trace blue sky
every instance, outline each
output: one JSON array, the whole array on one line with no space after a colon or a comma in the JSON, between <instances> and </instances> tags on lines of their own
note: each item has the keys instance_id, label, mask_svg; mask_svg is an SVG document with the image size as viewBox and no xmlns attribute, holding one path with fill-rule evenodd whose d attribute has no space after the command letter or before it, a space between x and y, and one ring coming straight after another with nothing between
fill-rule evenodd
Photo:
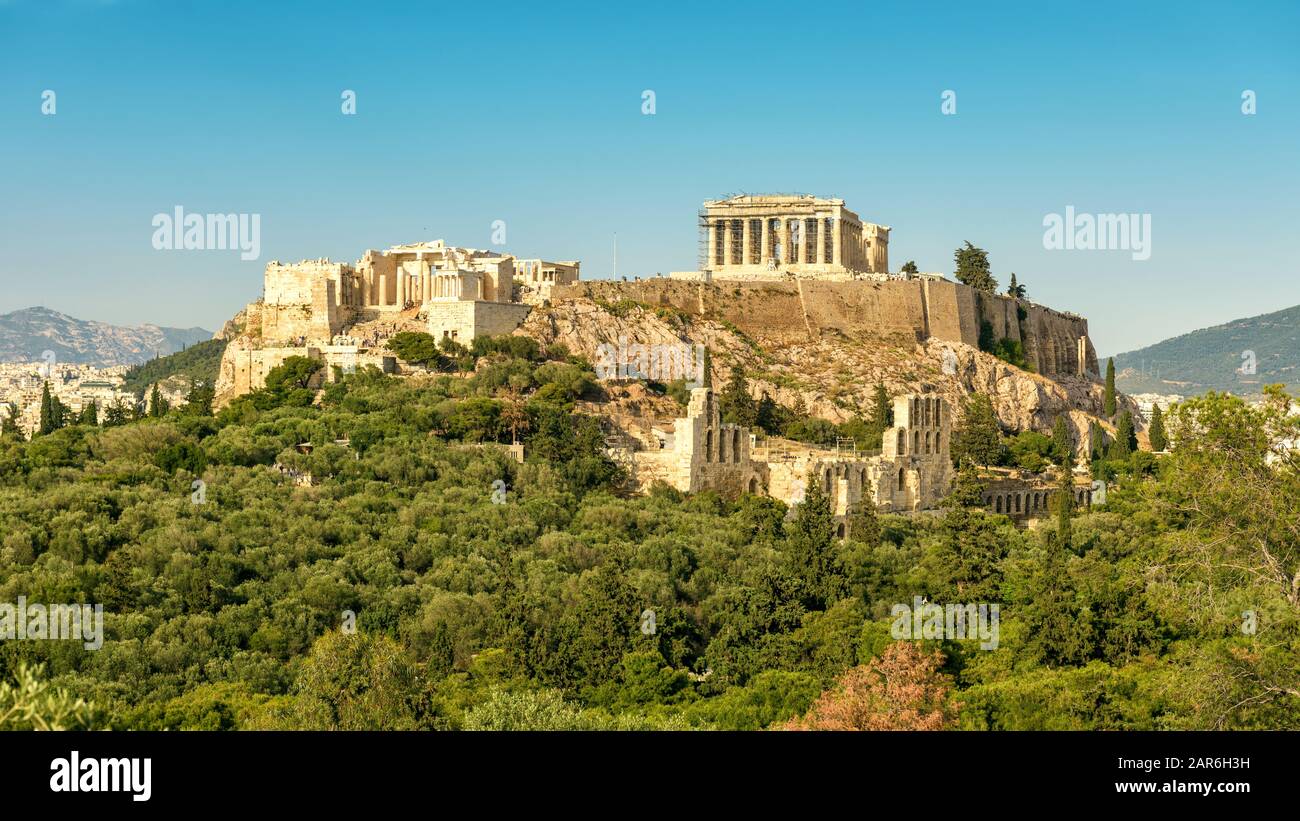
<instances>
[{"instance_id":1,"label":"blue sky","mask_svg":"<svg viewBox=\"0 0 1300 821\"><path fill-rule=\"evenodd\" d=\"M353 261L366 249L439 236L458 246L490 247L492 221L506 221L508 252L582 261L584 278L608 277L616 232L620 275L695 268L699 203L729 193L795 191L842 197L864 219L892 226L891 265L914 258L922 270L952 272L952 251L966 239L986 248L1002 283L1013 270L1035 301L1086 315L1099 352L1115 354L1196 328L1300 304L1300 3L1092 3L1056 9L1044 3L766 4L363 3L124 0L0 0L0 244L4 274L0 312L41 304L84 319L215 328L259 294L266 261L322 257ZM178 205L189 211L261 214L261 258L242 262L237 252L153 250L151 218ZM1070 206L1083 213L1151 213L1152 256L1136 262L1127 251L1045 251L1042 218ZM357 93L356 116L340 113L344 89ZM1242 115L1241 93L1256 92L1258 114ZM41 94L57 93L57 114L41 115ZM941 114L941 93L957 94L957 114ZM656 92L656 114L640 113L645 89Z\"/></svg>"}]
</instances>

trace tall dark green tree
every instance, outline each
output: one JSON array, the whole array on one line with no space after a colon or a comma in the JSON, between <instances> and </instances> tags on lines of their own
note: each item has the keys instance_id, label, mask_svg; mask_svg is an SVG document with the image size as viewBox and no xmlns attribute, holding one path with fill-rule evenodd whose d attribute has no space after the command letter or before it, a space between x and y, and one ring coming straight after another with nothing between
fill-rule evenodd
<instances>
[{"instance_id":1,"label":"tall dark green tree","mask_svg":"<svg viewBox=\"0 0 1300 821\"><path fill-rule=\"evenodd\" d=\"M1026 291L1025 287L1017 282L1016 274L1013 272L1010 276L1010 283L1007 289L1007 294L1018 299L1025 297Z\"/></svg>"},{"instance_id":2,"label":"tall dark green tree","mask_svg":"<svg viewBox=\"0 0 1300 821\"><path fill-rule=\"evenodd\" d=\"M1097 462L1103 459L1105 455L1104 446L1104 433L1099 425L1095 422L1090 422L1089 429L1089 455L1090 461Z\"/></svg>"},{"instance_id":3,"label":"tall dark green tree","mask_svg":"<svg viewBox=\"0 0 1300 821\"><path fill-rule=\"evenodd\" d=\"M212 416L212 406L215 396L214 384L207 380L194 380L188 393L186 399L185 413L192 415L207 416Z\"/></svg>"},{"instance_id":4,"label":"tall dark green tree","mask_svg":"<svg viewBox=\"0 0 1300 821\"><path fill-rule=\"evenodd\" d=\"M959 467L949 495L943 500L943 506L950 509L955 507L966 508L981 508L983 503L983 493L985 486L973 464L969 461L965 461Z\"/></svg>"},{"instance_id":5,"label":"tall dark green tree","mask_svg":"<svg viewBox=\"0 0 1300 821\"><path fill-rule=\"evenodd\" d=\"M85 404L78 420L78 425L98 426L98 410L97 405L94 401Z\"/></svg>"},{"instance_id":6,"label":"tall dark green tree","mask_svg":"<svg viewBox=\"0 0 1300 821\"><path fill-rule=\"evenodd\" d=\"M159 385L155 383L152 388L149 401L149 416L152 418L160 418L166 415L169 409L168 404L162 396Z\"/></svg>"},{"instance_id":7,"label":"tall dark green tree","mask_svg":"<svg viewBox=\"0 0 1300 821\"><path fill-rule=\"evenodd\" d=\"M1154 404L1148 434L1153 451L1165 451L1168 445L1168 438L1161 409L1158 405Z\"/></svg>"},{"instance_id":8,"label":"tall dark green tree","mask_svg":"<svg viewBox=\"0 0 1300 821\"><path fill-rule=\"evenodd\" d=\"M427 673L434 676L446 676L452 672L455 659L454 643L446 623L440 620L435 626L430 636Z\"/></svg>"},{"instance_id":9,"label":"tall dark green tree","mask_svg":"<svg viewBox=\"0 0 1300 821\"><path fill-rule=\"evenodd\" d=\"M1115 441L1110 445L1109 458L1118 460L1127 458L1137 447L1136 433L1132 416L1130 412L1126 410L1120 416L1116 428L1116 434Z\"/></svg>"},{"instance_id":10,"label":"tall dark green tree","mask_svg":"<svg viewBox=\"0 0 1300 821\"><path fill-rule=\"evenodd\" d=\"M1108 358L1105 380L1105 385L1103 401L1103 411L1107 419L1113 418L1116 412L1117 406L1116 402L1115 371L1113 358Z\"/></svg>"},{"instance_id":11,"label":"tall dark green tree","mask_svg":"<svg viewBox=\"0 0 1300 821\"><path fill-rule=\"evenodd\" d=\"M1039 663L1052 667L1082 663L1086 658L1091 646L1091 624L1077 602L1077 590L1069 571L1069 550L1056 531L1047 531L1040 565L1030 580L1022 609L1026 636L1025 649L1030 658Z\"/></svg>"},{"instance_id":12,"label":"tall dark green tree","mask_svg":"<svg viewBox=\"0 0 1300 821\"><path fill-rule=\"evenodd\" d=\"M1066 453L1060 465L1060 476L1055 501L1057 521L1057 534L1062 545L1068 548L1071 543L1072 529L1072 520L1074 508L1074 482L1073 477L1074 457L1073 450L1071 447Z\"/></svg>"},{"instance_id":13,"label":"tall dark green tree","mask_svg":"<svg viewBox=\"0 0 1300 821\"><path fill-rule=\"evenodd\" d=\"M806 480L806 489L803 501L798 505L794 519L786 527L786 558L788 571L803 582L810 599L806 604L810 609L823 610L844 596L848 589L847 576L835 543L836 529L829 498L823 487L823 478L810 473Z\"/></svg>"},{"instance_id":14,"label":"tall dark green tree","mask_svg":"<svg viewBox=\"0 0 1300 821\"><path fill-rule=\"evenodd\" d=\"M105 412L105 427L113 427L126 424L129 420L129 414L128 409L123 406L120 400L116 400L114 404L108 407Z\"/></svg>"},{"instance_id":15,"label":"tall dark green tree","mask_svg":"<svg viewBox=\"0 0 1300 821\"><path fill-rule=\"evenodd\" d=\"M894 423L892 402L883 384L878 381L873 397L871 423L882 432Z\"/></svg>"},{"instance_id":16,"label":"tall dark green tree","mask_svg":"<svg viewBox=\"0 0 1300 821\"><path fill-rule=\"evenodd\" d=\"M635 640L639 633L639 616L645 604L627 580L628 568L625 559L619 558L607 561L582 583L578 604L573 616L574 628L572 652L582 683L593 686L608 680L625 653L633 649Z\"/></svg>"},{"instance_id":17,"label":"tall dark green tree","mask_svg":"<svg viewBox=\"0 0 1300 821\"><path fill-rule=\"evenodd\" d=\"M1052 444L1053 454L1058 464L1063 464L1068 457L1072 460L1075 448L1072 431L1065 414L1061 413L1057 417L1053 427Z\"/></svg>"},{"instance_id":18,"label":"tall dark green tree","mask_svg":"<svg viewBox=\"0 0 1300 821\"><path fill-rule=\"evenodd\" d=\"M757 426L769 435L779 435L787 422L790 415L788 411L777 404L765 390L756 407L756 420Z\"/></svg>"},{"instance_id":19,"label":"tall dark green tree","mask_svg":"<svg viewBox=\"0 0 1300 821\"><path fill-rule=\"evenodd\" d=\"M48 380L43 383L40 411L38 433L46 436L59 428L59 412L56 406L57 399L52 397Z\"/></svg>"},{"instance_id":20,"label":"tall dark green tree","mask_svg":"<svg viewBox=\"0 0 1300 821\"><path fill-rule=\"evenodd\" d=\"M964 248L958 248L954 254L956 269L954 275L957 280L965 284L991 294L996 293L997 287L997 281L991 274L987 251L967 241Z\"/></svg>"},{"instance_id":21,"label":"tall dark green tree","mask_svg":"<svg viewBox=\"0 0 1300 821\"><path fill-rule=\"evenodd\" d=\"M915 275L920 272L914 260L910 260L903 264L900 270L902 273Z\"/></svg>"},{"instance_id":22,"label":"tall dark green tree","mask_svg":"<svg viewBox=\"0 0 1300 821\"><path fill-rule=\"evenodd\" d=\"M960 466L964 461L979 466L988 466L1000 462L1002 449L999 424L988 395L976 393L966 399L962 420L951 436L950 453L954 465Z\"/></svg>"},{"instance_id":23,"label":"tall dark green tree","mask_svg":"<svg viewBox=\"0 0 1300 821\"><path fill-rule=\"evenodd\" d=\"M849 509L848 521L849 525L849 537L856 541L875 546L879 544L881 533L881 526L874 502L868 498L853 505Z\"/></svg>"},{"instance_id":24,"label":"tall dark green tree","mask_svg":"<svg viewBox=\"0 0 1300 821\"><path fill-rule=\"evenodd\" d=\"M720 412L725 422L741 425L747 427L755 427L757 422L757 406L750 393L744 369L737 365L732 367L729 381L723 389L719 397Z\"/></svg>"},{"instance_id":25,"label":"tall dark green tree","mask_svg":"<svg viewBox=\"0 0 1300 821\"><path fill-rule=\"evenodd\" d=\"M941 537L926 553L921 563L926 594L938 601L961 601L998 600L1002 575L1000 564L1008 549L1007 541L998 517L987 516L981 508L984 486L973 466L968 461L959 469L950 494L942 501L946 510L940 531Z\"/></svg>"}]
</instances>

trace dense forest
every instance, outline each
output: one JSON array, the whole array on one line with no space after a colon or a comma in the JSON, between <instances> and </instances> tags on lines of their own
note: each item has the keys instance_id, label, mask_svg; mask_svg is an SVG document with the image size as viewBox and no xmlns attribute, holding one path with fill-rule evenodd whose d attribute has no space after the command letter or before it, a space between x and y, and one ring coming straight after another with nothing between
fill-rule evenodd
<instances>
[{"instance_id":1,"label":"dense forest","mask_svg":"<svg viewBox=\"0 0 1300 821\"><path fill-rule=\"evenodd\" d=\"M451 353L455 371L402 380L370 370L340 377L319 393L309 387L317 364L291 358L259 390L213 415L204 389L191 404L141 418L67 425L26 441L11 429L0 436L0 602L99 603L104 609L104 646L90 651L77 641L0 641L0 728L251 729L1139 729L1300 727L1300 458L1277 443L1300 441L1300 424L1280 390L1258 407L1212 393L1166 412L1170 453L1157 457L1124 448L1094 455L1113 483L1105 505L1082 512L1062 503L1049 523L1028 531L978 508L980 463L1046 464L1071 458L1046 435L996 431L979 458L983 409L973 402L959 436L960 477L941 512L911 518L857 511L849 539L837 539L829 506L816 481L797 509L760 496L684 495L662 485L639 497L623 493L619 467L605 457L602 424L577 404L602 392L588 363L565 352L509 340ZM996 603L1001 608L997 648L982 649L980 640L895 640L893 608L926 601ZM522 464L501 444L524 442Z\"/></svg>"}]
</instances>

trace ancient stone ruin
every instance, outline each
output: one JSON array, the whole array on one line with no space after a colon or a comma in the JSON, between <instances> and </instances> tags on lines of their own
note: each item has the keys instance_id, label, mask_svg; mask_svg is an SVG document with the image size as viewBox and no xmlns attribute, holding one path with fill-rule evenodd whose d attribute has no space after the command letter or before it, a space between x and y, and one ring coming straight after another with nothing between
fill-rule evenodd
<instances>
[{"instance_id":1,"label":"ancient stone ruin","mask_svg":"<svg viewBox=\"0 0 1300 821\"><path fill-rule=\"evenodd\" d=\"M894 425L884 431L880 451L860 452L850 443L842 443L832 450L782 439L769 439L758 445L756 436L747 428L721 421L717 397L710 387L694 388L686 415L673 421L671 430L654 429L649 436L632 429L615 447L615 457L631 470L638 490L647 490L658 480L686 493L713 490L733 498L742 493L765 494L792 505L804 499L809 480L819 482L829 497L833 514L842 527L856 506L887 512L910 512L933 508L948 491L953 472L949 452L951 414L944 399L934 394L908 394L894 399Z\"/></svg>"}]
</instances>

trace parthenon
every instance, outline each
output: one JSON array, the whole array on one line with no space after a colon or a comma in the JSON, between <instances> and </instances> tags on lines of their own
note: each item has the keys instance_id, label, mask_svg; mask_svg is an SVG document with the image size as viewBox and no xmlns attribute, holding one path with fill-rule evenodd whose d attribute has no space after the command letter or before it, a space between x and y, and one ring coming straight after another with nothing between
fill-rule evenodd
<instances>
[{"instance_id":1,"label":"parthenon","mask_svg":"<svg viewBox=\"0 0 1300 821\"><path fill-rule=\"evenodd\" d=\"M706 201L700 216L708 238L702 269L722 277L762 278L778 272L797 275L817 274L887 273L889 227L861 221L858 215L846 208L844 200L821 198L809 195L739 195L722 200Z\"/></svg>"}]
</instances>

